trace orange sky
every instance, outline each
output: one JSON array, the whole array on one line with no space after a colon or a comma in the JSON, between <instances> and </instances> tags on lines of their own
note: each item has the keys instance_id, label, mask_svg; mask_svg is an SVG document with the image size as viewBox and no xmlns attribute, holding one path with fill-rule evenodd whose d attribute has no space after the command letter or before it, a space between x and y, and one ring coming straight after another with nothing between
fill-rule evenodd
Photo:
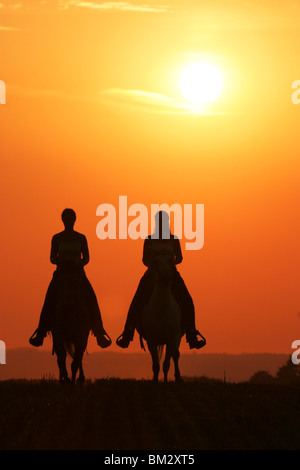
<instances>
[{"instance_id":1,"label":"orange sky","mask_svg":"<svg viewBox=\"0 0 300 470\"><path fill-rule=\"evenodd\" d=\"M205 351L222 353L265 352L291 353L291 343L300 336L299 254L300 238L299 210L299 139L300 107L292 103L292 81L300 79L299 56L300 2L234 1L200 2L196 0L133 2L0 0L0 38L1 50L0 77L7 85L7 105L0 105L2 253L0 337L8 348L29 346L28 339L36 327L44 297L53 269L49 261L51 235L62 229L60 214L65 207L73 207L77 214L76 229L87 236L91 259L86 271L98 297L105 327L114 341L122 332L128 307L144 268L141 262L142 241L123 240L99 241L96 235L96 207L103 202L117 205L119 195L127 195L129 203L205 204L205 243L201 251L183 251L184 262L179 268L195 302L197 326L207 339ZM221 68L225 86L220 97L201 114L187 112L178 88L178 75L183 66L198 59L211 60ZM89 351L99 350L94 339L90 338ZM137 337L128 351L140 351ZM184 339L181 352L189 352ZM52 348L47 338L44 348ZM110 350L122 351L114 344Z\"/></svg>"}]
</instances>

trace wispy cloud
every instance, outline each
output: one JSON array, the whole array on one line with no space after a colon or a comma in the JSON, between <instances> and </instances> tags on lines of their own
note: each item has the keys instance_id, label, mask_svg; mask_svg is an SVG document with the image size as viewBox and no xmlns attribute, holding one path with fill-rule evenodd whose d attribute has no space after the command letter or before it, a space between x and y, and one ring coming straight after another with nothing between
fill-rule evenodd
<instances>
[{"instance_id":1,"label":"wispy cloud","mask_svg":"<svg viewBox=\"0 0 300 470\"><path fill-rule=\"evenodd\" d=\"M122 106L128 109L136 109L142 112L154 114L193 115L197 116L204 115L218 115L233 114L232 112L211 110L206 106L198 106L163 94L135 89L110 88L101 90L97 92L93 91L88 92L81 90L76 93L65 90L26 88L13 84L7 84L11 95L20 95L24 97L30 97L34 98L68 100L83 102L97 103L116 106Z\"/></svg>"},{"instance_id":2,"label":"wispy cloud","mask_svg":"<svg viewBox=\"0 0 300 470\"><path fill-rule=\"evenodd\" d=\"M98 95L100 101L114 104L134 107L139 108L144 111L150 113L179 114L201 114L205 115L212 114L228 114L225 112L221 112L209 111L206 107L193 105L165 95L157 93L140 90L128 89L113 88L100 91Z\"/></svg>"},{"instance_id":3,"label":"wispy cloud","mask_svg":"<svg viewBox=\"0 0 300 470\"><path fill-rule=\"evenodd\" d=\"M22 8L23 5L21 3L17 3L15 4L9 5L9 9L10 8L14 10L17 10L21 8Z\"/></svg>"},{"instance_id":4,"label":"wispy cloud","mask_svg":"<svg viewBox=\"0 0 300 470\"><path fill-rule=\"evenodd\" d=\"M21 3L13 3L9 2L8 4L7 0L5 4L1 2L0 4L0 8L8 8L12 10L17 10L23 7L23 4Z\"/></svg>"},{"instance_id":5,"label":"wispy cloud","mask_svg":"<svg viewBox=\"0 0 300 470\"><path fill-rule=\"evenodd\" d=\"M0 24L0 31L21 31L21 29L16 27L8 26L1 26Z\"/></svg>"},{"instance_id":6,"label":"wispy cloud","mask_svg":"<svg viewBox=\"0 0 300 470\"><path fill-rule=\"evenodd\" d=\"M100 2L102 3L95 2L76 0L68 0L62 3L63 9L67 9L71 7L78 7L91 9L98 10L111 10L128 11L145 12L160 13L168 11L167 7L163 5L159 6L153 6L149 4L141 4L137 5L132 3L126 2Z\"/></svg>"}]
</instances>

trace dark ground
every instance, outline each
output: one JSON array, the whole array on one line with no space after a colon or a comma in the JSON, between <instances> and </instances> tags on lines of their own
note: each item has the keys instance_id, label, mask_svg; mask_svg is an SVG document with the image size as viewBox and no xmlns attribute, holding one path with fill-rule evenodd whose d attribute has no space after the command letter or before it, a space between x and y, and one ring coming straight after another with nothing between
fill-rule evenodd
<instances>
[{"instance_id":1,"label":"dark ground","mask_svg":"<svg viewBox=\"0 0 300 470\"><path fill-rule=\"evenodd\" d=\"M299 449L300 427L300 385L227 383L210 379L187 380L183 383L170 382L166 384L159 382L113 379L102 379L94 382L87 382L82 386L60 386L56 380L31 381L21 380L0 381L0 450L50 449L149 450L171 449L175 450L260 449Z\"/></svg>"}]
</instances>

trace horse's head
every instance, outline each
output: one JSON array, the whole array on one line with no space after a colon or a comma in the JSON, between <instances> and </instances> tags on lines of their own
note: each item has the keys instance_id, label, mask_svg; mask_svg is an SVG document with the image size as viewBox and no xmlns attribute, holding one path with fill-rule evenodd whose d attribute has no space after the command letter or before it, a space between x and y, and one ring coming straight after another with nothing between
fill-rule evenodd
<instances>
[{"instance_id":1,"label":"horse's head","mask_svg":"<svg viewBox=\"0 0 300 470\"><path fill-rule=\"evenodd\" d=\"M160 286L165 287L169 286L172 281L174 270L174 259L167 250L161 250L153 257L151 265L151 269L154 275L155 281L159 283Z\"/></svg>"}]
</instances>

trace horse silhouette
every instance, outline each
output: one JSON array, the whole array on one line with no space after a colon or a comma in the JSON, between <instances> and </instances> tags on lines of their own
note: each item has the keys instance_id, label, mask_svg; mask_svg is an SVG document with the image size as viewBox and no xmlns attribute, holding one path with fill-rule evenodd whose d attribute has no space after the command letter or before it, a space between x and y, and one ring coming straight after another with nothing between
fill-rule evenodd
<instances>
[{"instance_id":1,"label":"horse silhouette","mask_svg":"<svg viewBox=\"0 0 300 470\"><path fill-rule=\"evenodd\" d=\"M153 380L158 381L160 369L160 363L164 347L165 347L165 358L163 364L164 381L168 382L168 374L170 367L170 362L172 357L175 368L175 381L182 381L179 366L179 350L181 339L185 332L181 324L181 310L173 295L171 290L172 278L174 271L174 261L168 251L162 250L156 254L151 265L154 281L153 292L148 302L143 308L136 328L140 336L141 345L145 350L143 339L146 341L152 360Z\"/></svg>"},{"instance_id":2,"label":"horse silhouette","mask_svg":"<svg viewBox=\"0 0 300 470\"><path fill-rule=\"evenodd\" d=\"M86 349L89 335L92 325L90 314L80 290L80 284L82 273L82 269L71 263L69 265L65 264L62 269L57 275L57 288L58 288L56 309L53 327L51 329L53 340L53 354L56 353L59 372L59 383L70 382L67 371L66 364L67 353L72 357L71 370L72 374L71 378L71 382L75 384L77 372L79 371L79 376L77 381L83 383L85 380L82 364L83 355Z\"/></svg>"}]
</instances>

